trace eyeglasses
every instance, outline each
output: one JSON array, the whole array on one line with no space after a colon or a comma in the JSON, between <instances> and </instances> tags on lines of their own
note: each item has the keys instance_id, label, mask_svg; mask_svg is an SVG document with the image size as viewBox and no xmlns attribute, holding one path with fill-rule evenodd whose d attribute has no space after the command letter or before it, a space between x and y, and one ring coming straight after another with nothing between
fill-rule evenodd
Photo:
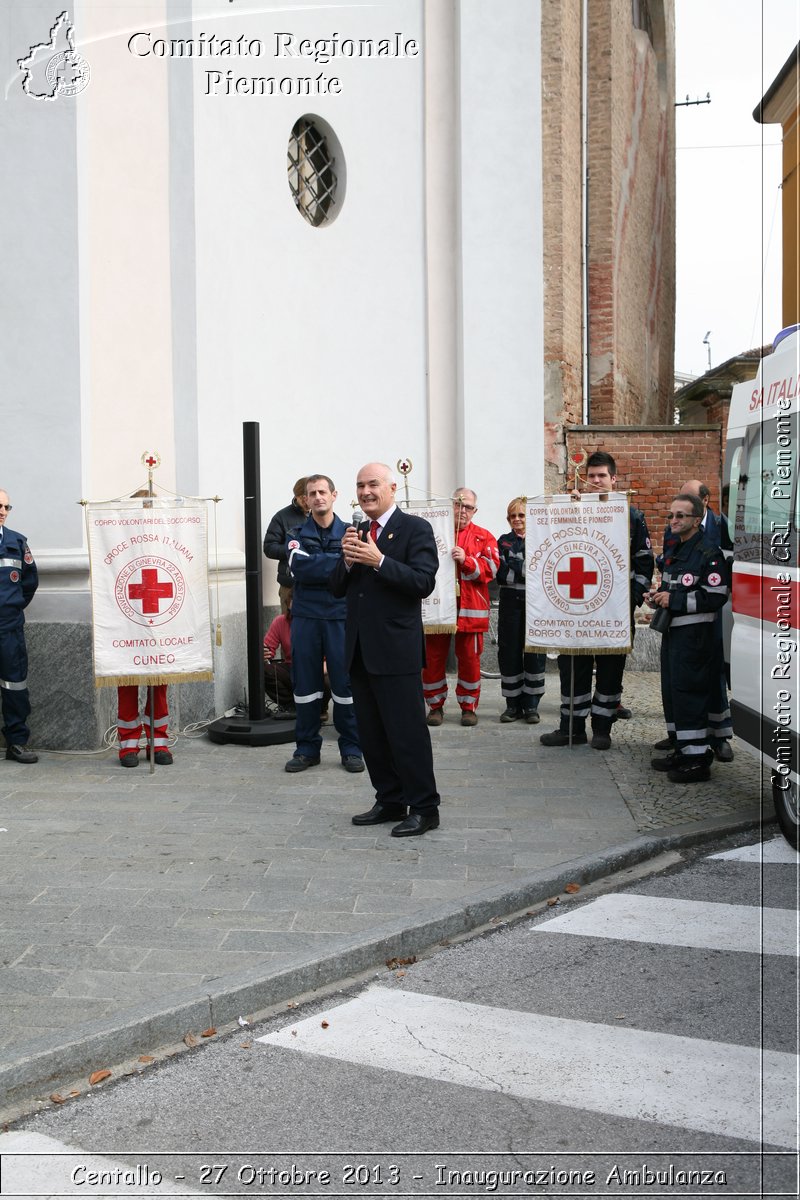
<instances>
[{"instance_id":1,"label":"eyeglasses","mask_svg":"<svg viewBox=\"0 0 800 1200\"><path fill-rule=\"evenodd\" d=\"M473 512L477 511L477 507L456 500L456 503L459 509L468 512Z\"/></svg>"},{"instance_id":2,"label":"eyeglasses","mask_svg":"<svg viewBox=\"0 0 800 1200\"><path fill-rule=\"evenodd\" d=\"M670 513L666 515L668 520L683 519L693 519L696 515L693 513Z\"/></svg>"},{"instance_id":3,"label":"eyeglasses","mask_svg":"<svg viewBox=\"0 0 800 1200\"><path fill-rule=\"evenodd\" d=\"M4 504L0 503L0 510L11 511L13 507L11 504Z\"/></svg>"},{"instance_id":4,"label":"eyeglasses","mask_svg":"<svg viewBox=\"0 0 800 1200\"><path fill-rule=\"evenodd\" d=\"M525 520L525 513L519 512L509 513L507 518L510 520Z\"/></svg>"}]
</instances>

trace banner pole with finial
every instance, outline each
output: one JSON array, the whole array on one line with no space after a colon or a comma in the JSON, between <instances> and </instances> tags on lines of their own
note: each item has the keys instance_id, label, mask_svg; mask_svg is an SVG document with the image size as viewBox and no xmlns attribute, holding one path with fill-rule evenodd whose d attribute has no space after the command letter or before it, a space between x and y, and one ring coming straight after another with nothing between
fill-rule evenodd
<instances>
[{"instance_id":1,"label":"banner pole with finial","mask_svg":"<svg viewBox=\"0 0 800 1200\"><path fill-rule=\"evenodd\" d=\"M398 472L402 475L404 483L405 499L404 503L407 510L410 506L408 478L413 469L413 465L410 459L406 457L399 460L396 465Z\"/></svg>"},{"instance_id":2,"label":"banner pole with finial","mask_svg":"<svg viewBox=\"0 0 800 1200\"><path fill-rule=\"evenodd\" d=\"M148 740L149 744L149 769L151 775L155 772L154 722L154 699L153 684L147 684L147 706L149 710ZM154 451L145 451L141 457L141 463L147 467L148 473L147 493L151 501L154 495L153 470L158 468L161 462L160 455Z\"/></svg>"},{"instance_id":3,"label":"banner pole with finial","mask_svg":"<svg viewBox=\"0 0 800 1200\"><path fill-rule=\"evenodd\" d=\"M588 456L585 448L581 447L572 452L569 456L569 462L572 466L574 472L571 492L578 492L581 479L579 468L586 462Z\"/></svg>"}]
</instances>

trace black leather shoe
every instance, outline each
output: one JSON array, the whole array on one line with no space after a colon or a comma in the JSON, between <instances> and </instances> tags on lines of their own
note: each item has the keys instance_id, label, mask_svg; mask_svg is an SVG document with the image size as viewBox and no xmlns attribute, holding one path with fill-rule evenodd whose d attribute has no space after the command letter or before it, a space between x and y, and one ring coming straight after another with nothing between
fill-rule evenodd
<instances>
[{"instance_id":1,"label":"black leather shoe","mask_svg":"<svg viewBox=\"0 0 800 1200\"><path fill-rule=\"evenodd\" d=\"M527 724L538 724L540 721L540 715L537 709L528 709L523 712L524 719Z\"/></svg>"},{"instance_id":2,"label":"black leather shoe","mask_svg":"<svg viewBox=\"0 0 800 1200\"><path fill-rule=\"evenodd\" d=\"M595 732L592 736L591 743L591 747L596 750L604 751L611 748L611 739L609 735L604 733Z\"/></svg>"},{"instance_id":3,"label":"black leather shoe","mask_svg":"<svg viewBox=\"0 0 800 1200\"><path fill-rule=\"evenodd\" d=\"M682 758L676 751L663 758L655 758L651 759L651 768L660 772L667 772L676 769L678 763Z\"/></svg>"},{"instance_id":4,"label":"black leather shoe","mask_svg":"<svg viewBox=\"0 0 800 1200\"><path fill-rule=\"evenodd\" d=\"M660 751L676 751L676 740L666 737L657 742L653 745L653 749Z\"/></svg>"},{"instance_id":5,"label":"black leather shoe","mask_svg":"<svg viewBox=\"0 0 800 1200\"><path fill-rule=\"evenodd\" d=\"M712 748L715 757L717 761L725 763L733 762L734 754L731 746L729 740L723 740L714 744Z\"/></svg>"},{"instance_id":6,"label":"black leather shoe","mask_svg":"<svg viewBox=\"0 0 800 1200\"><path fill-rule=\"evenodd\" d=\"M673 782L678 783L690 783L703 782L709 780L711 775L709 763L703 758L697 765L685 766L668 771L668 779Z\"/></svg>"},{"instance_id":7,"label":"black leather shoe","mask_svg":"<svg viewBox=\"0 0 800 1200\"><path fill-rule=\"evenodd\" d=\"M373 825L390 821L402 820L406 815L406 808L383 804L377 802L370 810L352 817L351 821L354 825L361 826Z\"/></svg>"},{"instance_id":8,"label":"black leather shoe","mask_svg":"<svg viewBox=\"0 0 800 1200\"><path fill-rule=\"evenodd\" d=\"M500 717L500 723L510 723L519 720L523 715L520 709L509 705Z\"/></svg>"},{"instance_id":9,"label":"black leather shoe","mask_svg":"<svg viewBox=\"0 0 800 1200\"><path fill-rule=\"evenodd\" d=\"M155 765L172 765L174 760L172 754L169 750L161 749L156 749L153 755L153 761ZM146 750L146 756L149 762L150 756L149 745Z\"/></svg>"},{"instance_id":10,"label":"black leather shoe","mask_svg":"<svg viewBox=\"0 0 800 1200\"><path fill-rule=\"evenodd\" d=\"M614 719L621 719L626 720L631 719L633 714L631 709L619 704L614 714Z\"/></svg>"},{"instance_id":11,"label":"black leather shoe","mask_svg":"<svg viewBox=\"0 0 800 1200\"><path fill-rule=\"evenodd\" d=\"M31 751L25 746L17 745L9 745L6 750L5 758L22 764L33 764L38 762L38 755Z\"/></svg>"},{"instance_id":12,"label":"black leather shoe","mask_svg":"<svg viewBox=\"0 0 800 1200\"><path fill-rule=\"evenodd\" d=\"M313 758L303 755L296 755L285 764L285 771L289 773L296 773L304 771L312 766L319 765L320 761L319 756Z\"/></svg>"},{"instance_id":13,"label":"black leather shoe","mask_svg":"<svg viewBox=\"0 0 800 1200\"><path fill-rule=\"evenodd\" d=\"M121 756L119 760L121 766L125 768L131 768L139 766L139 760L138 753L130 752L132 753L127 753Z\"/></svg>"},{"instance_id":14,"label":"black leather shoe","mask_svg":"<svg viewBox=\"0 0 800 1200\"><path fill-rule=\"evenodd\" d=\"M342 766L344 770L350 773L360 773L364 771L365 767L363 759L359 756L355 755L347 755L342 757Z\"/></svg>"},{"instance_id":15,"label":"black leather shoe","mask_svg":"<svg viewBox=\"0 0 800 1200\"><path fill-rule=\"evenodd\" d=\"M540 735L540 743L546 746L556 746L561 747L569 745L569 734L559 729L547 734ZM585 731L574 731L572 741L572 745L585 745L587 742L587 736Z\"/></svg>"},{"instance_id":16,"label":"black leather shoe","mask_svg":"<svg viewBox=\"0 0 800 1200\"><path fill-rule=\"evenodd\" d=\"M273 719L279 721L296 721L296 710L289 709L276 705L267 711L267 715Z\"/></svg>"},{"instance_id":17,"label":"black leather shoe","mask_svg":"<svg viewBox=\"0 0 800 1200\"><path fill-rule=\"evenodd\" d=\"M435 810L428 814L418 813L412 813L391 830L391 836L396 837L418 836L423 834L427 831L439 827L439 815Z\"/></svg>"}]
</instances>

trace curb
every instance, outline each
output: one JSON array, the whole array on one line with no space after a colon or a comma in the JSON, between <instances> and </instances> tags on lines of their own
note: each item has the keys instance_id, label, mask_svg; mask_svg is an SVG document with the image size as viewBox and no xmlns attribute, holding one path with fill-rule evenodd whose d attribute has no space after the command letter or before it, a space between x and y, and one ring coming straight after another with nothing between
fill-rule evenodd
<instances>
[{"instance_id":1,"label":"curb","mask_svg":"<svg viewBox=\"0 0 800 1200\"><path fill-rule=\"evenodd\" d=\"M154 1013L150 1004L141 1004L109 1020L78 1026L61 1042L43 1038L17 1047L18 1061L0 1067L0 1089L6 1113L12 1108L17 1120L20 1106L53 1090L54 1084L179 1041L190 1031L235 1023L239 1014L248 1014L253 1024L265 1010L296 997L383 965L388 958L418 955L446 939L472 932L496 918L510 915L557 894L570 882L588 884L671 850L691 847L727 834L743 833L763 825L761 808L755 807L734 817L716 817L650 832L631 841L562 864L536 871L512 888L500 884L478 893L470 901L439 906L410 927L395 919L364 935L355 935L341 942L331 955L299 957L295 963L270 975L258 969L213 981L215 986L175 992L170 1003Z\"/></svg>"}]
</instances>

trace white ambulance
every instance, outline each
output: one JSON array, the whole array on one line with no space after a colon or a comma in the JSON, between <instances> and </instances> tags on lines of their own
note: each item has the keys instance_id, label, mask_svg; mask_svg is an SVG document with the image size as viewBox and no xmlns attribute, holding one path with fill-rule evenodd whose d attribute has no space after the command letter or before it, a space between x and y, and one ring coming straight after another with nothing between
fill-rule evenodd
<instances>
[{"instance_id":1,"label":"white ambulance","mask_svg":"<svg viewBox=\"0 0 800 1200\"><path fill-rule=\"evenodd\" d=\"M797 664L800 639L800 574L798 552L800 513L798 430L800 403L800 325L781 332L775 340L772 353L762 359L756 379L734 387L730 403L725 476L730 489L728 511L734 543L731 647L731 708L735 733L757 755L770 773L773 797L781 830L796 849L799 835L798 792L800 781L798 749L800 671Z\"/></svg>"}]
</instances>

